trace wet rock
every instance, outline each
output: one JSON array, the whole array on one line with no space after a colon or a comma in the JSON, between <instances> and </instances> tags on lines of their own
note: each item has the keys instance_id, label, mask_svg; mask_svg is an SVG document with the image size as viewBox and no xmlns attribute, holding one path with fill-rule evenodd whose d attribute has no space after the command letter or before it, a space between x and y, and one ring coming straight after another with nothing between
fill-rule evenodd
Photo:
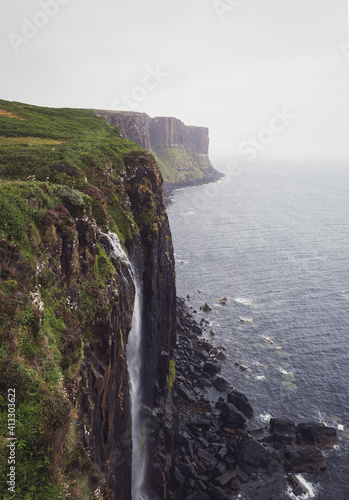
<instances>
[{"instance_id":1,"label":"wet rock","mask_svg":"<svg viewBox=\"0 0 349 500\"><path fill-rule=\"evenodd\" d=\"M202 306L200 306L200 310L203 310L204 312L208 312L212 310L212 308L206 303Z\"/></svg>"},{"instance_id":2,"label":"wet rock","mask_svg":"<svg viewBox=\"0 0 349 500\"><path fill-rule=\"evenodd\" d=\"M281 451L280 458L286 468L291 471L300 472L309 472L317 470L324 470L327 466L326 459L319 449L312 445L305 446L297 445L286 445Z\"/></svg>"},{"instance_id":3,"label":"wet rock","mask_svg":"<svg viewBox=\"0 0 349 500\"><path fill-rule=\"evenodd\" d=\"M203 378L201 378L198 383L201 387L206 388L212 387L212 384L209 379Z\"/></svg>"},{"instance_id":4,"label":"wet rock","mask_svg":"<svg viewBox=\"0 0 349 500\"><path fill-rule=\"evenodd\" d=\"M210 335L213 336L217 335L216 334L215 330L213 329L210 330Z\"/></svg>"},{"instance_id":5,"label":"wet rock","mask_svg":"<svg viewBox=\"0 0 349 500\"><path fill-rule=\"evenodd\" d=\"M326 426L322 423L305 423L297 425L296 430L297 438L297 442L301 444L312 444L321 449L328 449L337 444L338 444L338 438L337 433L335 428Z\"/></svg>"},{"instance_id":6,"label":"wet rock","mask_svg":"<svg viewBox=\"0 0 349 500\"><path fill-rule=\"evenodd\" d=\"M287 478L292 488L293 492L296 496L307 495L310 493L309 491L300 481L295 475L289 474Z\"/></svg>"},{"instance_id":7,"label":"wet rock","mask_svg":"<svg viewBox=\"0 0 349 500\"><path fill-rule=\"evenodd\" d=\"M235 390L234 390L227 394L227 401L232 404L241 412L248 418L252 417L253 413L253 409L248 400L246 396L240 392Z\"/></svg>"},{"instance_id":8,"label":"wet rock","mask_svg":"<svg viewBox=\"0 0 349 500\"><path fill-rule=\"evenodd\" d=\"M222 352L220 350L216 356L217 359L221 361L227 360L226 359L226 355Z\"/></svg>"},{"instance_id":9,"label":"wet rock","mask_svg":"<svg viewBox=\"0 0 349 500\"><path fill-rule=\"evenodd\" d=\"M275 458L268 450L258 443L254 441L244 441L238 452L237 462L241 468L248 474L264 472L275 472L279 467L279 463Z\"/></svg>"},{"instance_id":10,"label":"wet rock","mask_svg":"<svg viewBox=\"0 0 349 500\"><path fill-rule=\"evenodd\" d=\"M230 403L223 403L221 411L219 418L223 425L228 427L231 426L234 428L244 428L246 424L246 418L244 414L238 410L235 406Z\"/></svg>"},{"instance_id":11,"label":"wet rock","mask_svg":"<svg viewBox=\"0 0 349 500\"><path fill-rule=\"evenodd\" d=\"M290 444L296 442L296 426L294 422L290 420L281 418L272 418L270 421L270 425L272 433L274 439L285 444Z\"/></svg>"},{"instance_id":12,"label":"wet rock","mask_svg":"<svg viewBox=\"0 0 349 500\"><path fill-rule=\"evenodd\" d=\"M231 384L225 379L221 377L217 376L213 382L213 384L217 390L221 391L225 391L230 389L231 388Z\"/></svg>"},{"instance_id":13,"label":"wet rock","mask_svg":"<svg viewBox=\"0 0 349 500\"><path fill-rule=\"evenodd\" d=\"M228 301L227 298L223 298L219 300L220 304L224 305L227 304Z\"/></svg>"},{"instance_id":14,"label":"wet rock","mask_svg":"<svg viewBox=\"0 0 349 500\"><path fill-rule=\"evenodd\" d=\"M215 363L207 362L205 362L203 367L204 371L210 375L210 376L214 376L218 374L221 370L221 366Z\"/></svg>"}]
</instances>

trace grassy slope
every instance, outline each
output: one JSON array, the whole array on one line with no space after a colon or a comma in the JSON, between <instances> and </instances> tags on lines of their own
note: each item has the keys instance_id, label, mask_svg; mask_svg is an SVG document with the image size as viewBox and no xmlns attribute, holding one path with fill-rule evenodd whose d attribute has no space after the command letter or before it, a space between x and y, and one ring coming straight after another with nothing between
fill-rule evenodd
<instances>
[{"instance_id":1,"label":"grassy slope","mask_svg":"<svg viewBox=\"0 0 349 500\"><path fill-rule=\"evenodd\" d=\"M87 459L79 443L76 428L76 416L64 389L65 382L77 371L81 360L83 335L89 336L89 322L94 316L99 292L113 273L113 266L101 248L95 260L93 273L80 283L81 301L79 309L74 312L67 306L65 291L58 287L54 271L54 258L49 265L47 255L57 240L57 227L68 240L76 238L74 222L76 216L86 215L100 224L105 224L118 233L122 241L132 236L132 220L123 201L123 190L120 176L125 172L124 155L141 148L130 141L120 138L118 129L85 110L42 108L0 100L0 242L0 497L6 499L13 497L6 485L8 467L7 388L16 386L16 423L15 434L17 438L16 485L16 499L95 498L91 492L99 480L98 473ZM39 290L45 305L45 318L41 319L39 309L33 305L33 294Z\"/></svg>"}]
</instances>

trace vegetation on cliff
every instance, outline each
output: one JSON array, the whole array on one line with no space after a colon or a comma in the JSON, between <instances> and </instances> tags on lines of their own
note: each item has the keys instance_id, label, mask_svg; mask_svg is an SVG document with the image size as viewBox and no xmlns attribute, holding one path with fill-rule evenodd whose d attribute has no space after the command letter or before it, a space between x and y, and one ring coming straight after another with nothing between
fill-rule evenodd
<instances>
[{"instance_id":1,"label":"vegetation on cliff","mask_svg":"<svg viewBox=\"0 0 349 500\"><path fill-rule=\"evenodd\" d=\"M86 110L44 108L0 100L0 413L0 496L7 500L14 495L8 488L8 389L14 388L16 392L16 497L25 499L70 498L75 499L108 498L111 493L100 469L108 469L106 448L114 446L104 435L104 444L95 444L95 456L90 457L84 448L81 435L89 446L93 430L94 406L108 389L102 374L109 368L97 365L95 351L105 352L105 364L116 357L120 365L115 373L119 394L113 417L127 427L127 403L123 398L128 385L125 369L125 346L131 323L133 298L122 277L98 236L100 230L116 232L124 245L129 248L143 234L143 247L146 258L150 253L164 216L150 176L137 187L136 214L131 211L130 197L138 168L144 176L149 171L156 171L155 178L161 183L153 157L132 142L120 137L118 129ZM103 378L102 387L96 391L95 400L87 395L91 377ZM82 366L86 355L89 361L87 366ZM115 321L122 311L124 319Z\"/></svg>"}]
</instances>

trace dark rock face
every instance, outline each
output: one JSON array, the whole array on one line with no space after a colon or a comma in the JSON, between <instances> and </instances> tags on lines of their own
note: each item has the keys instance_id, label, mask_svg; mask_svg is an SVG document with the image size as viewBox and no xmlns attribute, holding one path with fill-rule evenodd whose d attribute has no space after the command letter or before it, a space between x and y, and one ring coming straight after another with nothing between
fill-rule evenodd
<instances>
[{"instance_id":1,"label":"dark rock face","mask_svg":"<svg viewBox=\"0 0 349 500\"><path fill-rule=\"evenodd\" d=\"M173 356L173 347L175 343L176 306L174 259L171 235L163 197L161 174L153 160L141 154L125 159L127 173L126 188L134 218L140 230L140 238L139 242L129 241L127 244L131 257L137 264L137 268L142 270L143 292L143 344L144 362L141 368L143 383L143 402L151 409L158 409L149 417L151 430L146 436L147 446L149 451L148 466L149 490L155 498L162 498L168 481L171 462L171 452L173 437L171 433L171 422L172 416L165 407L172 402L167 383L169 375L169 363Z\"/></svg>"},{"instance_id":2,"label":"dark rock face","mask_svg":"<svg viewBox=\"0 0 349 500\"><path fill-rule=\"evenodd\" d=\"M122 136L134 142L149 152L151 147L149 129L151 119L148 115L144 113L121 111L114 112L112 111L96 111L97 116L102 116L106 118L109 123L118 127Z\"/></svg>"}]
</instances>

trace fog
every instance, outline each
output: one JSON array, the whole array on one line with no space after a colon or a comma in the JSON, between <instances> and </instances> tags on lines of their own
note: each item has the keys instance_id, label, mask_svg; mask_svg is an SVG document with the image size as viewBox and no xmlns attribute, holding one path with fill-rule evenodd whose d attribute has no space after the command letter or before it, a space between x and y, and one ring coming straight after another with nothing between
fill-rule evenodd
<instances>
[{"instance_id":1,"label":"fog","mask_svg":"<svg viewBox=\"0 0 349 500\"><path fill-rule=\"evenodd\" d=\"M3 5L0 29L2 43L0 97L4 99L55 107L74 107L129 110L145 112L151 116L175 116L188 125L208 126L210 130L210 150L213 163L218 167L233 161L259 161L285 159L296 161L330 161L349 160L349 99L348 0L189 0L134 0L128 3L110 0L18 0Z\"/></svg>"}]
</instances>

